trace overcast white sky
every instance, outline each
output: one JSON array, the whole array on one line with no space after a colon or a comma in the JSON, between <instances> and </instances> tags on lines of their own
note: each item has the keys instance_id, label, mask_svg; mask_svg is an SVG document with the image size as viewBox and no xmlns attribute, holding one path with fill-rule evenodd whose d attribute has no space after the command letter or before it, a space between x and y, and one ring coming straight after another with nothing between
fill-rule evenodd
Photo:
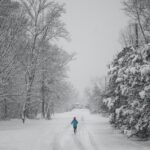
<instances>
[{"instance_id":1,"label":"overcast white sky","mask_svg":"<svg viewBox=\"0 0 150 150\"><path fill-rule=\"evenodd\" d=\"M124 28L127 23L127 18L124 13L122 9L121 0L57 0L66 3L66 8L67 12L64 17L65 17L65 21L67 28L70 33L72 39L68 44L67 42L63 43L63 47L69 51L73 51L77 53L76 60L70 63L70 68L69 77L73 84L78 90L82 92L90 83L91 78L100 77L106 74L107 70L107 65L112 59L116 52L120 50L119 35L120 31Z\"/></svg>"}]
</instances>

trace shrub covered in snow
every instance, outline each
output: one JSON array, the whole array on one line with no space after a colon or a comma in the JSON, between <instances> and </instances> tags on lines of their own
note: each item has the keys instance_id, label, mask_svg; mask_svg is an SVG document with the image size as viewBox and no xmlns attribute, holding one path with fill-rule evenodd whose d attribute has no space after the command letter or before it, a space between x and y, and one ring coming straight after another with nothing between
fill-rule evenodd
<instances>
[{"instance_id":1,"label":"shrub covered in snow","mask_svg":"<svg viewBox=\"0 0 150 150\"><path fill-rule=\"evenodd\" d=\"M111 113L110 122L112 123L117 127L121 129L123 133L127 134L129 136L135 135L135 134L140 137L146 137L150 135L150 79L150 59L149 46L144 46L144 47L140 49L136 49L136 50L130 47L124 49L120 52L118 54L111 64L109 69L110 69L108 73L109 77L109 86L107 93L107 97L110 97L108 98L103 100L104 104L109 108L110 115Z\"/></svg>"},{"instance_id":2,"label":"shrub covered in snow","mask_svg":"<svg viewBox=\"0 0 150 150\"><path fill-rule=\"evenodd\" d=\"M103 99L103 104L104 102L105 106L106 104L110 111L111 109L114 105L114 103L113 99L109 98L105 98L107 99Z\"/></svg>"}]
</instances>

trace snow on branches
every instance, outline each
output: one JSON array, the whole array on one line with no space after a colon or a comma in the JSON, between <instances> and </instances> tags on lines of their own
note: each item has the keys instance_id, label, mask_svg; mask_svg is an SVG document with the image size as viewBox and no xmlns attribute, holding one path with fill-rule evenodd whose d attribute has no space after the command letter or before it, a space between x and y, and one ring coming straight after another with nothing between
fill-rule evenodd
<instances>
[{"instance_id":1,"label":"snow on branches","mask_svg":"<svg viewBox=\"0 0 150 150\"><path fill-rule=\"evenodd\" d=\"M150 135L150 79L150 47L148 44L143 47L138 49L130 48L132 47L125 48L120 52L118 54L111 64L108 72L109 78L109 87L107 95L108 98L103 100L104 104L109 108L110 115L111 113L110 122L112 123L117 127L121 129L123 133L127 134L129 136L136 135L140 137L146 137Z\"/></svg>"}]
</instances>

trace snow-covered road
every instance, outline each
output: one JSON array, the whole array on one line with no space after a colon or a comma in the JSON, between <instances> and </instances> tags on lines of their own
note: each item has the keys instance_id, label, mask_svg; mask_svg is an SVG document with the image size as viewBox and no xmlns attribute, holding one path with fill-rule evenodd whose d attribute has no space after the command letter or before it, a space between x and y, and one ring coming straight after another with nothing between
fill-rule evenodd
<instances>
[{"instance_id":1,"label":"snow-covered road","mask_svg":"<svg viewBox=\"0 0 150 150\"><path fill-rule=\"evenodd\" d=\"M109 123L108 124L108 119L98 115L94 115L90 114L88 110L82 109L78 110L74 110L71 112L64 113L55 115L53 119L49 121L45 120L28 120L24 126L21 121L15 120L10 121L0 122L0 150L149 150L150 142L135 141L128 139L118 131L111 127ZM70 123L73 116L76 116L79 122L78 132L74 136Z\"/></svg>"}]
</instances>

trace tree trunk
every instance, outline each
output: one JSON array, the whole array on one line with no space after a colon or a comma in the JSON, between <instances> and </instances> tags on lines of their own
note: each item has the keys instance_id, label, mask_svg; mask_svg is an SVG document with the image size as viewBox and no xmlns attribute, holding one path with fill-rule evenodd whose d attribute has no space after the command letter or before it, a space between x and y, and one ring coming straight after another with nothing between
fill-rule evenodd
<instances>
[{"instance_id":1,"label":"tree trunk","mask_svg":"<svg viewBox=\"0 0 150 150\"><path fill-rule=\"evenodd\" d=\"M29 89L27 91L27 95L25 107L24 114L25 112L25 117L30 118L30 112L31 114L30 109L31 105L30 107L31 103L31 96L30 98L31 94L31 86L29 86Z\"/></svg>"},{"instance_id":2,"label":"tree trunk","mask_svg":"<svg viewBox=\"0 0 150 150\"><path fill-rule=\"evenodd\" d=\"M4 119L6 119L8 115L7 100L5 98L4 100Z\"/></svg>"},{"instance_id":3,"label":"tree trunk","mask_svg":"<svg viewBox=\"0 0 150 150\"><path fill-rule=\"evenodd\" d=\"M47 115L46 116L49 121L51 118L51 114L49 105L48 103L47 111Z\"/></svg>"},{"instance_id":4,"label":"tree trunk","mask_svg":"<svg viewBox=\"0 0 150 150\"><path fill-rule=\"evenodd\" d=\"M25 106L24 104L23 109L21 116L22 122L25 123L26 115L26 111L25 113L26 109L25 111Z\"/></svg>"},{"instance_id":5,"label":"tree trunk","mask_svg":"<svg viewBox=\"0 0 150 150\"><path fill-rule=\"evenodd\" d=\"M45 102L43 98L42 100L42 115L44 119L45 117Z\"/></svg>"},{"instance_id":6,"label":"tree trunk","mask_svg":"<svg viewBox=\"0 0 150 150\"><path fill-rule=\"evenodd\" d=\"M42 115L44 119L45 117L45 88L44 90L45 84L44 79L45 81L44 77L44 73L43 71L42 78L42 84L41 88L42 102Z\"/></svg>"},{"instance_id":7,"label":"tree trunk","mask_svg":"<svg viewBox=\"0 0 150 150\"><path fill-rule=\"evenodd\" d=\"M27 90L26 97L26 101L24 106L23 115L24 117L22 118L27 118L25 117L30 118L31 110L30 111L31 107L31 95L34 78L34 74L33 77L28 76L27 78L28 78L26 82ZM24 120L25 122L25 119Z\"/></svg>"},{"instance_id":8,"label":"tree trunk","mask_svg":"<svg viewBox=\"0 0 150 150\"><path fill-rule=\"evenodd\" d=\"M138 24L136 22L135 27L135 33L136 37L135 46L137 49L139 47L139 43L138 34Z\"/></svg>"},{"instance_id":9,"label":"tree trunk","mask_svg":"<svg viewBox=\"0 0 150 150\"><path fill-rule=\"evenodd\" d=\"M141 20L140 15L138 10L137 3L138 3L137 0L135 1L136 3L136 10L137 20L142 33L145 43L146 45L147 43L147 39L144 32L141 22Z\"/></svg>"}]
</instances>

